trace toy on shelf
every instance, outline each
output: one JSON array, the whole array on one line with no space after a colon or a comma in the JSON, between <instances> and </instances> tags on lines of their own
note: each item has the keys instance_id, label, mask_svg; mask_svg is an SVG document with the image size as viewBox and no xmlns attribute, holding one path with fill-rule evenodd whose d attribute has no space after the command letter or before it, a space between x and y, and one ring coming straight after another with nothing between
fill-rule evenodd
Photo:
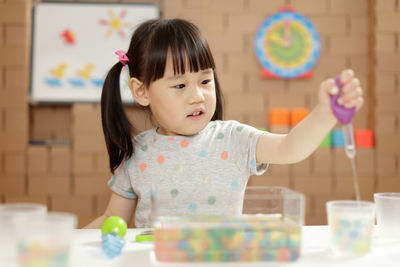
<instances>
[{"instance_id":1,"label":"toy on shelf","mask_svg":"<svg viewBox=\"0 0 400 267\"><path fill-rule=\"evenodd\" d=\"M121 252L125 244L124 236L125 236L127 229L127 225L125 221L120 217L116 216L112 216L104 220L101 227L102 235L102 248L107 257L111 259L119 255Z\"/></svg>"},{"instance_id":2,"label":"toy on shelf","mask_svg":"<svg viewBox=\"0 0 400 267\"><path fill-rule=\"evenodd\" d=\"M306 108L298 107L300 108L292 108L290 111L289 118L289 122L292 127L293 127L303 120L304 118L308 116L309 112L310 111Z\"/></svg>"},{"instance_id":3,"label":"toy on shelf","mask_svg":"<svg viewBox=\"0 0 400 267\"><path fill-rule=\"evenodd\" d=\"M356 147L365 148L372 148L374 145L374 134L372 130L368 129L356 129L354 135L355 139Z\"/></svg>"},{"instance_id":4,"label":"toy on shelf","mask_svg":"<svg viewBox=\"0 0 400 267\"><path fill-rule=\"evenodd\" d=\"M289 109L285 108L271 108L268 115L269 119L269 125L272 126L288 126L289 124Z\"/></svg>"},{"instance_id":5,"label":"toy on shelf","mask_svg":"<svg viewBox=\"0 0 400 267\"><path fill-rule=\"evenodd\" d=\"M334 147L345 147L345 141L343 132L341 128L335 128L337 129L333 129L331 133L331 146Z\"/></svg>"},{"instance_id":6,"label":"toy on shelf","mask_svg":"<svg viewBox=\"0 0 400 267\"><path fill-rule=\"evenodd\" d=\"M332 145L332 134L333 133L329 132L320 145L320 147L326 148L330 148Z\"/></svg>"}]
</instances>

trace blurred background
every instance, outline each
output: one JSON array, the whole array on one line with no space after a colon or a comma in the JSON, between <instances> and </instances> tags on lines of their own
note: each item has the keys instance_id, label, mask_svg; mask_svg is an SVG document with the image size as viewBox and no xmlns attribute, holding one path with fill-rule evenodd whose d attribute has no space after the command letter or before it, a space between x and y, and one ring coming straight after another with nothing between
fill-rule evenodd
<instances>
[{"instance_id":1,"label":"blurred background","mask_svg":"<svg viewBox=\"0 0 400 267\"><path fill-rule=\"evenodd\" d=\"M373 192L400 191L400 2L396 0L225 0L204 0L114 1L107 2L150 2L160 5L162 17L171 18L184 18L196 23L207 37L217 64L217 70L225 99L225 119L231 119L273 131L275 126L269 123L269 113L277 108L289 111L298 108L311 110L316 104L318 87L322 80L335 76L344 68L353 68L360 79L364 90L365 104L355 117L354 128L362 130L368 130L373 133L374 144L358 148L356 157L362 200L373 200ZM29 92L32 7L40 1L26 0L0 0L0 202L34 202L46 204L50 210L74 212L79 218L79 226L85 225L104 211L110 194L107 183L111 175L108 169L108 160L100 122L100 108L98 104L82 103L66 105L30 105ZM313 78L306 80L261 79L259 65L253 51L253 40L258 27L270 15L278 11L285 4L293 5L299 13L306 15L316 27L322 42L321 56L313 71ZM325 202L334 199L355 199L350 163L341 147L336 147L328 141L303 162L292 165L272 165L263 176L250 178L249 185L277 185L291 188L306 195L306 224L326 224ZM144 114L135 107L126 107L132 123L142 130L153 127ZM294 125L290 123L275 128L281 132L287 131ZM44 144L32 144L31 140L46 140ZM97 0L86 2L106 2Z\"/></svg>"}]
</instances>

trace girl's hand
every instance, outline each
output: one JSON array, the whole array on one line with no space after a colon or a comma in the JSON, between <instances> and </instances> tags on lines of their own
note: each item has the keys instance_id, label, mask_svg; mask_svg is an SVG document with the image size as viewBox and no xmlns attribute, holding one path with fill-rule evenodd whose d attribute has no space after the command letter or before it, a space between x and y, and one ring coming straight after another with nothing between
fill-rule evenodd
<instances>
[{"instance_id":1,"label":"girl's hand","mask_svg":"<svg viewBox=\"0 0 400 267\"><path fill-rule=\"evenodd\" d=\"M363 92L362 88L360 86L360 81L354 76L354 71L349 69L350 70L344 70L340 75L340 79L342 86L342 90L339 98L338 99L338 103L348 108L356 107L356 111L360 109L364 101L362 96ZM336 86L334 79L329 79L322 82L320 87L319 94L319 102L322 106L327 107L331 110L330 105L330 96L338 93L338 89Z\"/></svg>"}]
</instances>

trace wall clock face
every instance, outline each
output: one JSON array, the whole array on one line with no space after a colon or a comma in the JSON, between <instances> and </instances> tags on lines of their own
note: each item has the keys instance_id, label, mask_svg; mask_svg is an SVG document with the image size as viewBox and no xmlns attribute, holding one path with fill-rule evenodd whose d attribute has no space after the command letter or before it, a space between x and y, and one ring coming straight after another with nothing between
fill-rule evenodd
<instances>
[{"instance_id":1,"label":"wall clock face","mask_svg":"<svg viewBox=\"0 0 400 267\"><path fill-rule=\"evenodd\" d=\"M321 44L319 36L313 24L305 17L291 10L282 10L266 19L261 25L258 30L255 37L255 52L258 59L263 68L274 76L288 79L301 77L310 72L316 63L319 57L321 48Z\"/></svg>"}]
</instances>

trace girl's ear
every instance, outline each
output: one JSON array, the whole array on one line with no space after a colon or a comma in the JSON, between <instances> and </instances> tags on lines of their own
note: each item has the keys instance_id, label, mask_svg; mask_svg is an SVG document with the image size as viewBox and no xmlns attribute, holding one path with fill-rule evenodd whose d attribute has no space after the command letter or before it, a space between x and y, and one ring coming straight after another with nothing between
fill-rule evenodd
<instances>
[{"instance_id":1,"label":"girl's ear","mask_svg":"<svg viewBox=\"0 0 400 267\"><path fill-rule=\"evenodd\" d=\"M141 82L136 78L131 78L129 82L129 87L132 94L135 100L142 106L147 106L149 105L148 92L143 83Z\"/></svg>"}]
</instances>

